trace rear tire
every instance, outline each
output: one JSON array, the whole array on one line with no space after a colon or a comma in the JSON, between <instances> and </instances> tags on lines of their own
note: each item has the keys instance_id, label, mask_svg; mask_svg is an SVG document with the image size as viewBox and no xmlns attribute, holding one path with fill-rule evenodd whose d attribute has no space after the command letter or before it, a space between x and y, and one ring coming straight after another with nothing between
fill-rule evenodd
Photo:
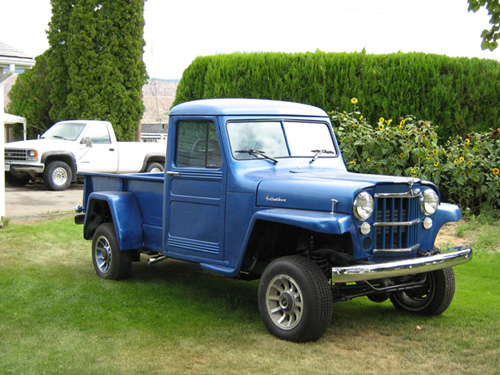
<instances>
[{"instance_id":1,"label":"rear tire","mask_svg":"<svg viewBox=\"0 0 500 375\"><path fill-rule=\"evenodd\" d=\"M131 273L132 256L134 252L120 250L116 236L116 232L113 223L104 223L99 225L94 234L92 244L92 256L94 267L98 276L105 279L118 280L128 278Z\"/></svg>"},{"instance_id":2,"label":"rear tire","mask_svg":"<svg viewBox=\"0 0 500 375\"><path fill-rule=\"evenodd\" d=\"M157 162L152 162L147 164L145 172L148 173L159 173L164 171L164 166L161 164Z\"/></svg>"},{"instance_id":3,"label":"rear tire","mask_svg":"<svg viewBox=\"0 0 500 375\"><path fill-rule=\"evenodd\" d=\"M260 315L269 332L281 339L297 342L315 341L322 336L330 324L332 313L332 298L328 281L318 266L306 258L299 256L289 256L276 259L270 263L264 271L259 284L258 300Z\"/></svg>"}]
</instances>

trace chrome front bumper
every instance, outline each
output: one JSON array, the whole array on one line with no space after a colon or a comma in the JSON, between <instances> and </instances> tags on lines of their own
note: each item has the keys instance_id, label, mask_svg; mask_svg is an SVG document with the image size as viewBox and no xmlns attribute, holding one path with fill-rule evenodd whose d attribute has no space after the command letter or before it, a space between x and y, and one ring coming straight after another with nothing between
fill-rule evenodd
<instances>
[{"instance_id":1,"label":"chrome front bumper","mask_svg":"<svg viewBox=\"0 0 500 375\"><path fill-rule=\"evenodd\" d=\"M455 252L453 252L421 257L407 260L365 265L360 265L345 267L332 267L332 282L337 283L342 283L380 279L428 272L451 267L470 261L472 258L472 249L465 247L457 247Z\"/></svg>"}]
</instances>

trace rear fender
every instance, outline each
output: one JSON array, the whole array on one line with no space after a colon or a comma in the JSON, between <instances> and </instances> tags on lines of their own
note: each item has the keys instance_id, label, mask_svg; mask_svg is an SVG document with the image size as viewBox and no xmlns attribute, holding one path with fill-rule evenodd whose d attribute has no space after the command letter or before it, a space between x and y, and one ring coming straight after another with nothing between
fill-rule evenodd
<instances>
[{"instance_id":1,"label":"rear fender","mask_svg":"<svg viewBox=\"0 0 500 375\"><path fill-rule=\"evenodd\" d=\"M108 192L102 191L91 193L86 204L87 209L84 224L84 238L90 241L96 229L101 223L112 221L115 228L120 249L124 250L143 249L143 242L142 226L143 222L142 217L136 197L133 193L116 191Z\"/></svg>"}]
</instances>

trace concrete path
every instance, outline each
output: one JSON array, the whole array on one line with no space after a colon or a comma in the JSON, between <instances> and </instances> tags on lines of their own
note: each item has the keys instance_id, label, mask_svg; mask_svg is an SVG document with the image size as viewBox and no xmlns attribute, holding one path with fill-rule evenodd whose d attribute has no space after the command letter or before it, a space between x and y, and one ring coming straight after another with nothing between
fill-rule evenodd
<instances>
[{"instance_id":1,"label":"concrete path","mask_svg":"<svg viewBox=\"0 0 500 375\"><path fill-rule=\"evenodd\" d=\"M6 211L5 216L10 219L17 219L50 215L68 212L74 212L75 206L82 204L83 190L83 185L79 184L72 184L68 190L62 191L50 191L44 185L38 184L36 185L29 185L25 187L6 187L5 191L6 207Z\"/></svg>"}]
</instances>

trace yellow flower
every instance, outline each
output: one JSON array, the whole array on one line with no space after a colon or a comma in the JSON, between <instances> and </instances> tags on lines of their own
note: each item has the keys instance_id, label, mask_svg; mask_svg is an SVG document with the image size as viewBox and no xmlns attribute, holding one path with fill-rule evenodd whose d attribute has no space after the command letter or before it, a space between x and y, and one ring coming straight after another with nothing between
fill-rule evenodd
<instances>
[{"instance_id":1,"label":"yellow flower","mask_svg":"<svg viewBox=\"0 0 500 375\"><path fill-rule=\"evenodd\" d=\"M384 128L384 126L381 122L379 125L379 130L383 130Z\"/></svg>"},{"instance_id":2,"label":"yellow flower","mask_svg":"<svg viewBox=\"0 0 500 375\"><path fill-rule=\"evenodd\" d=\"M350 164L355 165L358 163L355 161L350 161Z\"/></svg>"},{"instance_id":3,"label":"yellow flower","mask_svg":"<svg viewBox=\"0 0 500 375\"><path fill-rule=\"evenodd\" d=\"M467 164L468 166L472 166L473 165L472 161L468 161Z\"/></svg>"},{"instance_id":4,"label":"yellow flower","mask_svg":"<svg viewBox=\"0 0 500 375\"><path fill-rule=\"evenodd\" d=\"M460 162L464 162L465 158L464 160L464 157L460 157L459 160Z\"/></svg>"},{"instance_id":5,"label":"yellow flower","mask_svg":"<svg viewBox=\"0 0 500 375\"><path fill-rule=\"evenodd\" d=\"M379 120L380 123L383 123L385 120L382 116Z\"/></svg>"},{"instance_id":6,"label":"yellow flower","mask_svg":"<svg viewBox=\"0 0 500 375\"><path fill-rule=\"evenodd\" d=\"M456 164L460 161L457 159L455 159L454 162Z\"/></svg>"},{"instance_id":7,"label":"yellow flower","mask_svg":"<svg viewBox=\"0 0 500 375\"><path fill-rule=\"evenodd\" d=\"M353 105L358 103L358 99L354 97L352 99L351 97L351 102Z\"/></svg>"},{"instance_id":8,"label":"yellow flower","mask_svg":"<svg viewBox=\"0 0 500 375\"><path fill-rule=\"evenodd\" d=\"M403 118L400 122L400 127L403 127L404 123L405 125L405 121Z\"/></svg>"},{"instance_id":9,"label":"yellow flower","mask_svg":"<svg viewBox=\"0 0 500 375\"><path fill-rule=\"evenodd\" d=\"M390 125L392 123L392 119L389 119L387 123L387 125Z\"/></svg>"},{"instance_id":10,"label":"yellow flower","mask_svg":"<svg viewBox=\"0 0 500 375\"><path fill-rule=\"evenodd\" d=\"M362 114L359 119L359 121L362 121L364 117L363 116Z\"/></svg>"},{"instance_id":11,"label":"yellow flower","mask_svg":"<svg viewBox=\"0 0 500 375\"><path fill-rule=\"evenodd\" d=\"M460 175L465 175L466 173L462 171L461 173L460 171Z\"/></svg>"},{"instance_id":12,"label":"yellow flower","mask_svg":"<svg viewBox=\"0 0 500 375\"><path fill-rule=\"evenodd\" d=\"M399 155L400 159L402 159L404 155L403 153L399 153L401 154Z\"/></svg>"},{"instance_id":13,"label":"yellow flower","mask_svg":"<svg viewBox=\"0 0 500 375\"><path fill-rule=\"evenodd\" d=\"M439 166L439 162L437 162L433 164L435 165L433 166L438 167Z\"/></svg>"},{"instance_id":14,"label":"yellow flower","mask_svg":"<svg viewBox=\"0 0 500 375\"><path fill-rule=\"evenodd\" d=\"M492 171L494 175L498 175L500 173L500 169L496 168L492 168L494 169Z\"/></svg>"},{"instance_id":15,"label":"yellow flower","mask_svg":"<svg viewBox=\"0 0 500 375\"><path fill-rule=\"evenodd\" d=\"M430 156L426 156L426 159L429 160L432 158Z\"/></svg>"},{"instance_id":16,"label":"yellow flower","mask_svg":"<svg viewBox=\"0 0 500 375\"><path fill-rule=\"evenodd\" d=\"M411 174L416 174L417 173L415 169L412 168L411 170Z\"/></svg>"},{"instance_id":17,"label":"yellow flower","mask_svg":"<svg viewBox=\"0 0 500 375\"><path fill-rule=\"evenodd\" d=\"M438 155L439 152L436 148L434 151L433 149L433 154L436 155Z\"/></svg>"},{"instance_id":18,"label":"yellow flower","mask_svg":"<svg viewBox=\"0 0 500 375\"><path fill-rule=\"evenodd\" d=\"M367 162L370 162L370 158L367 158Z\"/></svg>"},{"instance_id":19,"label":"yellow flower","mask_svg":"<svg viewBox=\"0 0 500 375\"><path fill-rule=\"evenodd\" d=\"M468 139L465 139L465 143L467 146L470 142L470 139L466 138Z\"/></svg>"}]
</instances>

